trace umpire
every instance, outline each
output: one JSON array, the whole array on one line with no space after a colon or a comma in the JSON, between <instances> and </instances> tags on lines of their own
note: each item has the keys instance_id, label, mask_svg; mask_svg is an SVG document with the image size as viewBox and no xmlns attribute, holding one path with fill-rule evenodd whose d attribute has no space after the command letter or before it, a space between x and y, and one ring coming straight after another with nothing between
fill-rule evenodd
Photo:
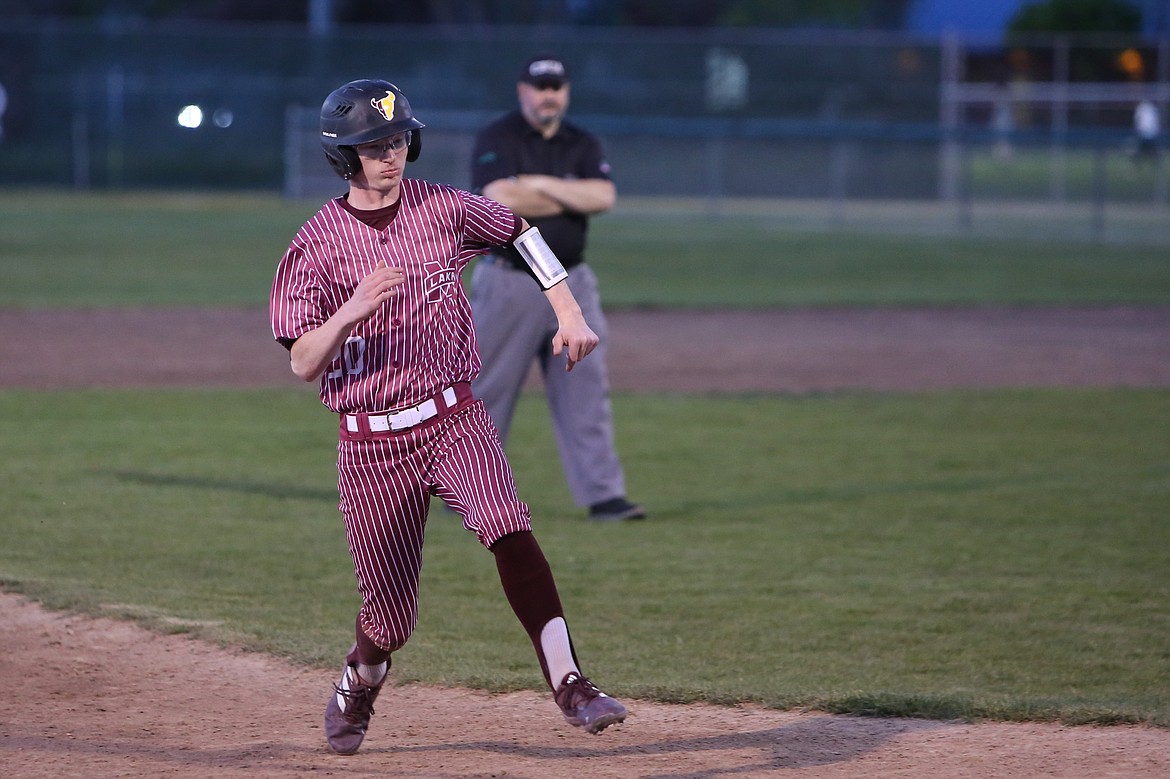
<instances>
[{"instance_id":1,"label":"umpire","mask_svg":"<svg viewBox=\"0 0 1170 779\"><path fill-rule=\"evenodd\" d=\"M538 228L569 274L568 284L600 342L590 357L567 374L552 360L551 341L557 325L555 318L530 299L541 294L524 259L512 248L488 255L477 264L472 277L471 300L482 368L473 390L483 401L505 442L523 383L534 360L539 364L564 472L576 504L588 507L589 517L600 522L645 518L645 510L627 500L623 468L615 450L606 359L608 329L601 307L597 278L583 258L590 216L611 209L617 194L601 144L593 134L565 120L570 90L569 73L561 57L542 53L525 62L516 87L519 107L483 128L477 136L472 157L471 188L503 204Z\"/></svg>"}]
</instances>

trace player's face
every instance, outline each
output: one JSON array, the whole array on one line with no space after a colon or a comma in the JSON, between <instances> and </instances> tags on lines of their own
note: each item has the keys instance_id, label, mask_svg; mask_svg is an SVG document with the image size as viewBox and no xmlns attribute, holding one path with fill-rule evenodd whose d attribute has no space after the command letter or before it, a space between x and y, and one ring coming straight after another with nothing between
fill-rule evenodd
<instances>
[{"instance_id":1,"label":"player's face","mask_svg":"<svg viewBox=\"0 0 1170 779\"><path fill-rule=\"evenodd\" d=\"M518 95L521 112L529 123L540 130L558 126L563 118L569 104L570 85L565 83L558 87L545 86L541 87L521 82L518 86Z\"/></svg>"},{"instance_id":2,"label":"player's face","mask_svg":"<svg viewBox=\"0 0 1170 779\"><path fill-rule=\"evenodd\" d=\"M405 132L383 139L354 147L362 166L362 172L371 188L382 190L391 189L400 183L406 162L406 152L411 139L411 132Z\"/></svg>"}]
</instances>

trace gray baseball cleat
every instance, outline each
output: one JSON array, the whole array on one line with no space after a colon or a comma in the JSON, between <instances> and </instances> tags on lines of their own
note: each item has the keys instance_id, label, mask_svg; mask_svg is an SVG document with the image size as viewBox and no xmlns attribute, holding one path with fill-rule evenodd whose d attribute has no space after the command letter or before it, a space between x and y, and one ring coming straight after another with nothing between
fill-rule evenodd
<instances>
[{"instance_id":1,"label":"gray baseball cleat","mask_svg":"<svg viewBox=\"0 0 1170 779\"><path fill-rule=\"evenodd\" d=\"M357 752L366 734L370 720L374 712L373 703L385 682L385 678L376 685L368 685L357 675L356 668L347 661L340 683L334 686L334 693L330 696L325 712L325 730L328 744L333 751L342 755L350 755Z\"/></svg>"},{"instance_id":2,"label":"gray baseball cleat","mask_svg":"<svg viewBox=\"0 0 1170 779\"><path fill-rule=\"evenodd\" d=\"M618 701L602 692L588 679L575 672L569 672L553 696L567 722L573 726L582 727L591 734L598 734L608 726L624 721L628 713L626 708Z\"/></svg>"}]
</instances>

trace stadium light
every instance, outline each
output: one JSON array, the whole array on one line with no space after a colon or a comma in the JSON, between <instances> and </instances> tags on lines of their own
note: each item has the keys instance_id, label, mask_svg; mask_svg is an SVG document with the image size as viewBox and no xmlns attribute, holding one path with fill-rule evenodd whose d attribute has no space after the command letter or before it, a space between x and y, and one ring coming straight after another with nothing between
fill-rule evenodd
<instances>
[{"instance_id":1,"label":"stadium light","mask_svg":"<svg viewBox=\"0 0 1170 779\"><path fill-rule=\"evenodd\" d=\"M198 105L187 105L181 109L177 117L177 122L180 126L191 129L197 128L201 126L203 119L203 111Z\"/></svg>"}]
</instances>

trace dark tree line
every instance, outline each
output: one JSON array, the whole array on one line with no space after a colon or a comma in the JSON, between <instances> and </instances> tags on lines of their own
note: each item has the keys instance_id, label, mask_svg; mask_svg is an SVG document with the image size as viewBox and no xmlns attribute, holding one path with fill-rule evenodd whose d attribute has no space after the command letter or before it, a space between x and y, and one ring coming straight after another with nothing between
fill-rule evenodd
<instances>
[{"instance_id":1,"label":"dark tree line","mask_svg":"<svg viewBox=\"0 0 1170 779\"><path fill-rule=\"evenodd\" d=\"M0 17L117 18L228 21L269 21L306 22L314 15L323 15L335 23L460 24L554 24L651 27L786 27L801 26L889 29L900 29L914 0L416 0L409 2L378 0L135 0L0 0Z\"/></svg>"},{"instance_id":2,"label":"dark tree line","mask_svg":"<svg viewBox=\"0 0 1170 779\"><path fill-rule=\"evenodd\" d=\"M531 24L640 27L824 28L902 30L915 0L415 0L406 3L401 0L0 0L0 18L39 17L227 21L272 21L306 23L315 18L332 24L527 25ZM1138 32L1142 26L1143 9L1161 8L1161 17L1170 16L1170 0L1153 3L1149 0L1035 0L1024 5L1010 22L1007 32ZM1167 18L1150 20L1161 26Z\"/></svg>"}]
</instances>

